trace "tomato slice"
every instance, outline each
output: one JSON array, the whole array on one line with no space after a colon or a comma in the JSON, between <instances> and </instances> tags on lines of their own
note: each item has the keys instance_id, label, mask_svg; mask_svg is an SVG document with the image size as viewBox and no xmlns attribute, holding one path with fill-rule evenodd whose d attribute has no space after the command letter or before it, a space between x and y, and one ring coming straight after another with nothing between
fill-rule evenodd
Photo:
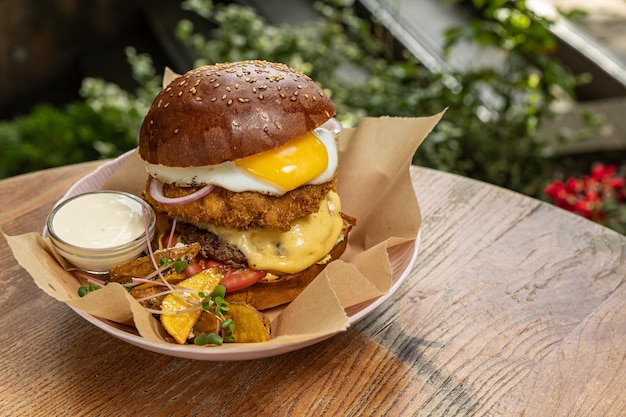
<instances>
[{"instance_id":1,"label":"tomato slice","mask_svg":"<svg viewBox=\"0 0 626 417\"><path fill-rule=\"evenodd\" d=\"M202 271L202 270L207 268L202 268L200 264L197 262L190 262L187 266L183 271L186 277L191 277Z\"/></svg>"},{"instance_id":2,"label":"tomato slice","mask_svg":"<svg viewBox=\"0 0 626 417\"><path fill-rule=\"evenodd\" d=\"M247 268L247 269L240 271L230 272L222 279L221 283L226 289L226 293L230 292L240 290L252 285L264 278L266 274L264 271L258 271Z\"/></svg>"},{"instance_id":3,"label":"tomato slice","mask_svg":"<svg viewBox=\"0 0 626 417\"><path fill-rule=\"evenodd\" d=\"M224 266L224 264L217 261L206 258L200 255L196 257L197 264L198 263L201 267L202 269L206 269L210 268L214 266Z\"/></svg>"},{"instance_id":4,"label":"tomato slice","mask_svg":"<svg viewBox=\"0 0 626 417\"><path fill-rule=\"evenodd\" d=\"M222 279L221 284L226 288L226 292L236 291L252 285L264 278L267 272L263 271L258 271L247 268L243 270L234 270L228 266L226 275ZM190 273L197 270L197 268L206 269L216 266L226 266L223 263L200 256L197 256L195 262L190 263L185 271L186 275L188 273L187 269L190 269Z\"/></svg>"},{"instance_id":5,"label":"tomato slice","mask_svg":"<svg viewBox=\"0 0 626 417\"><path fill-rule=\"evenodd\" d=\"M162 248L166 249L176 246L178 237L175 233L172 237L171 242L170 241L170 234L168 233L161 236L161 244ZM167 244L170 243L169 245Z\"/></svg>"}]
</instances>

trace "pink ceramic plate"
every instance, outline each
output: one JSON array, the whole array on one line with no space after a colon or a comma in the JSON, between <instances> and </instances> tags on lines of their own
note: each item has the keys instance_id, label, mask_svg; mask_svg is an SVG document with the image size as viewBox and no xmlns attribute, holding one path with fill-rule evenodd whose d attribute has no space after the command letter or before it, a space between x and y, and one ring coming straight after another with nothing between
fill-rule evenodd
<instances>
[{"instance_id":1,"label":"pink ceramic plate","mask_svg":"<svg viewBox=\"0 0 626 417\"><path fill-rule=\"evenodd\" d=\"M77 309L73 309L76 313L92 324L110 334L133 345L152 351L172 356L198 360L220 361L233 360L248 360L274 356L306 347L320 342L334 336L327 335L298 342L277 344L267 343L243 344L229 344L219 347L203 347L191 345L181 345L158 343L151 342L138 335L134 328L98 318ZM369 314L394 294L402 283L408 276L415 265L418 253L421 233L416 240L388 249L391 263L393 285L388 293L378 298L351 308L348 312L350 325L354 324ZM60 201L75 195L100 189L106 181L134 150L106 163L92 173L84 177L73 185Z\"/></svg>"}]
</instances>

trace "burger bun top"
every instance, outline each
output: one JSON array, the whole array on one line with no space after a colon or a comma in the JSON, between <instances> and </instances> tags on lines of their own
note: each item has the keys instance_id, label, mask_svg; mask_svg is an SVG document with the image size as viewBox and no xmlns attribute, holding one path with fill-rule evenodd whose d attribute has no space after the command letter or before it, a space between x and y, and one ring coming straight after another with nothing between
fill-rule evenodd
<instances>
[{"instance_id":1,"label":"burger bun top","mask_svg":"<svg viewBox=\"0 0 626 417\"><path fill-rule=\"evenodd\" d=\"M158 94L145 117L140 131L139 154L146 162L171 167L191 167L213 165L237 159L276 148L317 128L333 117L336 112L335 104L311 78L285 65L263 61L244 61L203 66L190 71L176 78Z\"/></svg>"}]
</instances>

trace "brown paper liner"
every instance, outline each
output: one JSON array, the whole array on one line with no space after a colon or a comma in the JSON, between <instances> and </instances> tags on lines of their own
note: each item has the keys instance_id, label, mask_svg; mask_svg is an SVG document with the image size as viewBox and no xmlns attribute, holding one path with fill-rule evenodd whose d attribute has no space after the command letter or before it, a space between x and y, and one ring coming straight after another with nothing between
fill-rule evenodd
<instances>
[{"instance_id":1,"label":"brown paper liner","mask_svg":"<svg viewBox=\"0 0 626 417\"><path fill-rule=\"evenodd\" d=\"M342 203L342 211L357 219L357 225L351 233L348 247L341 259L333 262L289 305L266 312L272 321L272 340L266 344L292 343L346 330L349 325L347 310L387 293L393 284L388 248L416 239L421 225L420 208L410 179L409 168L412 157L418 147L444 114L442 112L434 116L421 118L365 118L356 128L343 130L339 136L339 167L337 186ZM55 254L46 238L36 232L17 236L4 235L16 259L29 273L40 288L52 297L86 313L118 323L134 325L140 335L150 341L166 343L158 321L118 284L111 284L82 298L76 293L80 283ZM146 178L145 166L135 151L108 179L101 189L120 190L140 195L144 187Z\"/></svg>"}]
</instances>

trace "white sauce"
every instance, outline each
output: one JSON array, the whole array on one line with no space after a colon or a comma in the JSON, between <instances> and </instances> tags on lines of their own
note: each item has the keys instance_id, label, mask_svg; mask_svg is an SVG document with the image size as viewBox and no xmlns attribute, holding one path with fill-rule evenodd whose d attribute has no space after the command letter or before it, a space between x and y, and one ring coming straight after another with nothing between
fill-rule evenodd
<instances>
[{"instance_id":1,"label":"white sauce","mask_svg":"<svg viewBox=\"0 0 626 417\"><path fill-rule=\"evenodd\" d=\"M52 221L52 228L56 236L67 243L79 247L93 249L110 248L126 244L140 237L145 233L144 220L142 209L142 204L124 195L112 193L96 193L94 194L86 194L70 201L57 210Z\"/></svg>"}]
</instances>

